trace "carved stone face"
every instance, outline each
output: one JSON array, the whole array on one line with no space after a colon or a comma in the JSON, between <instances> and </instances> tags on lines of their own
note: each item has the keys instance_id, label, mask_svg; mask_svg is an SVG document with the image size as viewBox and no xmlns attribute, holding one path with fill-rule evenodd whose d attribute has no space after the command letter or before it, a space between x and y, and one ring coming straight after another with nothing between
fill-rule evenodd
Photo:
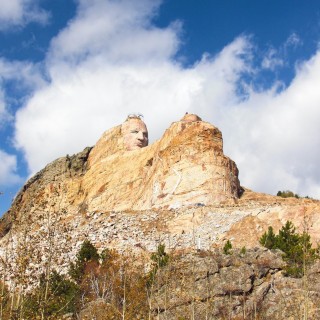
<instances>
[{"instance_id":1,"label":"carved stone face","mask_svg":"<svg viewBox=\"0 0 320 320\"><path fill-rule=\"evenodd\" d=\"M139 149L147 146L148 144L148 132L145 124L141 119L137 118L130 118L124 122L121 129L122 132L125 149L129 151Z\"/></svg>"}]
</instances>

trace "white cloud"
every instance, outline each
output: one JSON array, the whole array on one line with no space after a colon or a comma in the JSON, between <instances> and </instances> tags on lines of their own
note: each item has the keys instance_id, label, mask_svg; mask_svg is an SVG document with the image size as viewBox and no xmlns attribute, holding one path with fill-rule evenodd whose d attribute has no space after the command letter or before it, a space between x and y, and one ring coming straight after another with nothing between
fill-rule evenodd
<instances>
[{"instance_id":1,"label":"white cloud","mask_svg":"<svg viewBox=\"0 0 320 320\"><path fill-rule=\"evenodd\" d=\"M8 123L14 119L12 110L11 105L17 103L17 97L13 102L11 97L8 97L7 90L7 82L15 83L16 89L16 93L27 90L30 92L41 87L45 83L41 75L40 66L27 62L9 61L0 57L0 129Z\"/></svg>"},{"instance_id":2,"label":"white cloud","mask_svg":"<svg viewBox=\"0 0 320 320\"><path fill-rule=\"evenodd\" d=\"M45 82L41 73L41 66L37 64L34 64L30 62L16 61L10 61L0 57L0 84L8 80L17 82L17 87L22 88L29 88L29 89L41 87Z\"/></svg>"},{"instance_id":3,"label":"white cloud","mask_svg":"<svg viewBox=\"0 0 320 320\"><path fill-rule=\"evenodd\" d=\"M295 48L299 46L300 44L301 46L303 42L302 40L297 33L292 33L287 39L284 45L284 48L287 48L291 47Z\"/></svg>"},{"instance_id":4,"label":"white cloud","mask_svg":"<svg viewBox=\"0 0 320 320\"><path fill-rule=\"evenodd\" d=\"M1 129L1 124L7 119L8 115L7 113L5 101L3 89L2 91L0 87L0 127Z\"/></svg>"},{"instance_id":5,"label":"white cloud","mask_svg":"<svg viewBox=\"0 0 320 320\"><path fill-rule=\"evenodd\" d=\"M145 63L145 60L150 61L157 61L160 59L166 59L176 52L178 44L178 38L176 32L179 28L179 23L174 23L169 27L165 29L156 28L150 23L155 14L155 9L159 6L160 0L143 0L135 1L127 0L111 1L99 0L85 1L81 0L79 4L77 15L61 33L53 40L50 55L50 59L62 61L66 60L69 64L73 63L77 64L95 54L96 58L107 59L109 63L127 63L131 61Z\"/></svg>"},{"instance_id":6,"label":"white cloud","mask_svg":"<svg viewBox=\"0 0 320 320\"><path fill-rule=\"evenodd\" d=\"M144 114L152 140L159 138L172 121L178 120L186 111L198 113L203 119L219 127L223 131L226 153L238 164L242 185L260 191L275 193L279 190L288 189L304 194L320 197L319 152L315 146L319 145L318 123L320 119L319 108L320 57L318 53L311 60L301 64L296 77L289 87L278 93L277 83L269 91L255 92L250 82L243 83L242 73L249 75L257 70L252 61L252 41L241 35L214 57L207 54L195 65L185 68L174 59L180 44L180 33L181 25L177 22L161 30L151 24L159 3L151 0L131 1L80 1L77 15L69 24L52 42L46 61L46 68L51 81L40 88L17 114L15 139L17 147L23 150L31 172L35 172L57 157L77 152L89 145L93 145L105 130L122 122L128 113L139 112ZM269 61L269 68L277 68L280 64L274 60L275 55L269 53L266 57ZM238 93L239 87L246 92L246 101Z\"/></svg>"},{"instance_id":7,"label":"white cloud","mask_svg":"<svg viewBox=\"0 0 320 320\"><path fill-rule=\"evenodd\" d=\"M46 11L42 10L38 5L39 1L29 0L0 0L0 30L6 30L10 27L15 26L22 26L30 22L36 22L42 24L46 23L48 21L49 15Z\"/></svg>"},{"instance_id":8,"label":"white cloud","mask_svg":"<svg viewBox=\"0 0 320 320\"><path fill-rule=\"evenodd\" d=\"M267 92L252 94L249 100L239 105L235 105L228 114L230 122L225 124L226 130L234 130L237 134L230 137L226 147L230 155L236 159L241 171L241 178L243 184L262 191L274 193L278 190L291 189L303 195L320 197L320 169L318 165L320 158L320 153L317 147L320 142L319 128L320 112L320 93L318 89L320 85L320 51L310 60L301 64L296 76L291 85L279 94L274 89Z\"/></svg>"},{"instance_id":9,"label":"white cloud","mask_svg":"<svg viewBox=\"0 0 320 320\"><path fill-rule=\"evenodd\" d=\"M275 70L277 67L285 65L282 59L280 58L279 54L274 48L270 48L265 56L262 61L262 68L266 69Z\"/></svg>"},{"instance_id":10,"label":"white cloud","mask_svg":"<svg viewBox=\"0 0 320 320\"><path fill-rule=\"evenodd\" d=\"M20 177L16 174L17 166L17 162L16 157L5 152L1 150L0 151L0 186L5 186L7 187L15 184L21 182L21 181Z\"/></svg>"}]
</instances>

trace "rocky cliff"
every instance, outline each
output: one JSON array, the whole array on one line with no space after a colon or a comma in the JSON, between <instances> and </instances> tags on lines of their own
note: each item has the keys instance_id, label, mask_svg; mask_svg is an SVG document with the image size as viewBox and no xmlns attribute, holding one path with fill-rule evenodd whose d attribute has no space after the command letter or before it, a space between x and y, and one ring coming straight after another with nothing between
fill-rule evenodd
<instances>
[{"instance_id":1,"label":"rocky cliff","mask_svg":"<svg viewBox=\"0 0 320 320\"><path fill-rule=\"evenodd\" d=\"M121 251L129 250L145 254L155 249L159 243L165 243L168 250L183 250L188 249L209 250L230 239L234 247L256 247L262 234L270 224L277 230L288 220L293 221L300 231L307 230L311 235L314 243L320 240L319 201L308 199L287 199L253 192L240 186L236 164L223 153L223 143L221 131L212 125L197 118L191 121L180 121L173 123L160 140L147 147L127 152L123 147L121 125L106 131L93 148L88 148L76 155L60 158L48 165L27 182L17 196L12 206L0 221L0 253L2 261L0 268L5 280L13 286L19 286L15 276L23 271L28 279L36 279L49 263L65 273L71 259L73 259L83 240L88 239L99 248L115 248Z\"/></svg>"},{"instance_id":2,"label":"rocky cliff","mask_svg":"<svg viewBox=\"0 0 320 320\"><path fill-rule=\"evenodd\" d=\"M200 121L187 122L181 121L172 124L161 139L150 146L132 151L125 151L122 146L120 126L105 132L94 148L88 148L74 156L59 159L50 164L28 181L16 198L12 207L2 220L1 231L2 235L9 231L12 220L17 224L24 216L29 215L36 216L53 209L57 212L67 212L74 215L97 211L101 212L131 210L138 211L158 208L167 209L196 204L209 205L220 203L228 199L237 199L241 192L238 176L238 171L235 163L223 154L221 132L216 128L208 123Z\"/></svg>"}]
</instances>

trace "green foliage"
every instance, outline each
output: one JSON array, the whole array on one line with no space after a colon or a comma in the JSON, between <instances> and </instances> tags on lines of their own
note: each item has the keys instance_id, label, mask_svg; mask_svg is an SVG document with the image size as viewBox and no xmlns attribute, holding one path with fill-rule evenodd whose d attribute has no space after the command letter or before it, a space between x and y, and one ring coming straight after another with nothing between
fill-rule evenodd
<instances>
[{"instance_id":1,"label":"green foliage","mask_svg":"<svg viewBox=\"0 0 320 320\"><path fill-rule=\"evenodd\" d=\"M227 240L227 241L224 246L223 249L223 253L227 255L230 255L231 253L232 245L230 240Z\"/></svg>"},{"instance_id":2,"label":"green foliage","mask_svg":"<svg viewBox=\"0 0 320 320\"><path fill-rule=\"evenodd\" d=\"M85 262L91 260L95 260L96 262L99 258L99 255L96 248L94 246L89 240L85 240L82 245L78 253L77 254L77 261L81 262Z\"/></svg>"},{"instance_id":3,"label":"green foliage","mask_svg":"<svg viewBox=\"0 0 320 320\"><path fill-rule=\"evenodd\" d=\"M79 288L75 283L69 280L63 275L61 275L54 270L51 274L49 281L49 289L51 294L53 298L50 302L51 309L55 312L62 311L63 309L63 313L75 312L76 303L75 303L80 293Z\"/></svg>"},{"instance_id":4,"label":"green foliage","mask_svg":"<svg viewBox=\"0 0 320 320\"><path fill-rule=\"evenodd\" d=\"M240 253L241 255L245 255L247 250L245 246L243 246L240 251Z\"/></svg>"},{"instance_id":5,"label":"green foliage","mask_svg":"<svg viewBox=\"0 0 320 320\"><path fill-rule=\"evenodd\" d=\"M77 258L75 263L71 262L70 264L69 273L70 276L75 282L80 283L84 274L85 268L88 262L90 261L94 261L98 262L100 257L96 249L89 240L85 240L82 245L78 253L77 254Z\"/></svg>"},{"instance_id":6,"label":"green foliage","mask_svg":"<svg viewBox=\"0 0 320 320\"><path fill-rule=\"evenodd\" d=\"M276 244L279 249L286 253L288 253L295 247L299 245L300 241L300 236L296 231L295 227L291 221L287 221L285 225L280 229L278 234L276 238Z\"/></svg>"},{"instance_id":7,"label":"green foliage","mask_svg":"<svg viewBox=\"0 0 320 320\"><path fill-rule=\"evenodd\" d=\"M279 191L277 192L277 196L279 196L285 198L292 197L299 198L301 197L297 194L296 194L289 190L284 190L286 191Z\"/></svg>"},{"instance_id":8,"label":"green foliage","mask_svg":"<svg viewBox=\"0 0 320 320\"><path fill-rule=\"evenodd\" d=\"M153 265L159 268L161 268L167 265L169 261L169 256L165 251L165 245L163 244L159 244L158 248L157 246L157 251L151 255L151 260L153 261Z\"/></svg>"},{"instance_id":9,"label":"green foliage","mask_svg":"<svg viewBox=\"0 0 320 320\"><path fill-rule=\"evenodd\" d=\"M155 278L155 276L159 268L162 268L169 264L169 256L165 251L165 245L163 244L159 244L156 252L152 253L151 257L152 263L152 268L147 277L147 283L149 287L153 282Z\"/></svg>"},{"instance_id":10,"label":"green foliage","mask_svg":"<svg viewBox=\"0 0 320 320\"><path fill-rule=\"evenodd\" d=\"M270 225L268 228L268 232L265 232L259 240L260 244L269 249L274 249L277 247L276 243L277 239L276 235L275 235L272 227Z\"/></svg>"},{"instance_id":11,"label":"green foliage","mask_svg":"<svg viewBox=\"0 0 320 320\"><path fill-rule=\"evenodd\" d=\"M80 292L77 285L69 280L63 275L58 274L54 269L47 280L43 274L41 277L39 286L30 294L25 297L25 301L23 307L23 314L26 319L35 319L36 316L42 316L46 319L54 317L60 316L66 313L74 313L76 309L76 305L75 301L78 299Z\"/></svg>"},{"instance_id":12,"label":"green foliage","mask_svg":"<svg viewBox=\"0 0 320 320\"><path fill-rule=\"evenodd\" d=\"M304 266L312 263L315 259L319 258L315 249L312 248L312 244L310 240L310 235L304 231L302 234L297 233L295 227L291 221L287 221L285 225L280 229L278 235L275 235L271 226L268 228L268 232L265 232L259 240L260 244L261 244L269 249L279 249L284 252L283 258L288 263L285 269L286 275L296 277L302 277L304 274Z\"/></svg>"}]
</instances>

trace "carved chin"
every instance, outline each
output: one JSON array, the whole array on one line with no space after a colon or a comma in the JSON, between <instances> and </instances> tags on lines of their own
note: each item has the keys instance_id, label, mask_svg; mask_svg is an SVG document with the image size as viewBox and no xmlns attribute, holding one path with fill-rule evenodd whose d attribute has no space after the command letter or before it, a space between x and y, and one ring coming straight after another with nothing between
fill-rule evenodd
<instances>
[{"instance_id":1,"label":"carved chin","mask_svg":"<svg viewBox=\"0 0 320 320\"><path fill-rule=\"evenodd\" d=\"M134 146L130 146L128 150L135 150L140 149L143 147L138 145L132 145Z\"/></svg>"},{"instance_id":2,"label":"carved chin","mask_svg":"<svg viewBox=\"0 0 320 320\"><path fill-rule=\"evenodd\" d=\"M146 146L143 144L133 144L135 145L130 145L125 148L128 150L128 151L140 149Z\"/></svg>"}]
</instances>

